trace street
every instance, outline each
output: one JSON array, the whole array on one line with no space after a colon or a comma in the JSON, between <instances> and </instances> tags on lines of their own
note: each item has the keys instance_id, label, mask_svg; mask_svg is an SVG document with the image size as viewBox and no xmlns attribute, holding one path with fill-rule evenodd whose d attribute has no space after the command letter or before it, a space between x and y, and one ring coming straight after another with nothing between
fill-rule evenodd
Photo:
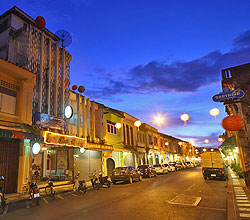
<instances>
[{"instance_id":1,"label":"street","mask_svg":"<svg viewBox=\"0 0 250 220\"><path fill-rule=\"evenodd\" d=\"M41 199L41 205L38 207L25 208L25 204L20 204L20 207L9 207L9 211L6 215L2 215L0 219L22 220L33 219L38 220L42 219L53 220L53 219L82 220L106 219L133 220L141 219L146 220L196 220L201 219L212 220L222 220L226 219L226 190L227 182L220 180L204 180L201 172L201 168L192 168L181 171L164 175L149 179L145 179L141 182L136 182L132 184L122 184L114 185L109 189L104 188L99 191L94 191L90 190L85 194L76 194L70 193L60 194L55 201L48 200L48 204Z\"/></svg>"}]
</instances>

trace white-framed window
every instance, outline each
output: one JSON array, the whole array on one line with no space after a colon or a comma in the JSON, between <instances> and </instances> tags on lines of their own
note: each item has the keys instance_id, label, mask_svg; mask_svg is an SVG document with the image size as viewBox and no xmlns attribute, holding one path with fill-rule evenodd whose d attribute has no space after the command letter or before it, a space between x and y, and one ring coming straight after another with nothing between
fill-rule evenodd
<instances>
[{"instance_id":1,"label":"white-framed window","mask_svg":"<svg viewBox=\"0 0 250 220\"><path fill-rule=\"evenodd\" d=\"M7 88L0 85L0 112L13 115L16 115L17 95L17 91L10 89L12 88Z\"/></svg>"},{"instance_id":2,"label":"white-framed window","mask_svg":"<svg viewBox=\"0 0 250 220\"><path fill-rule=\"evenodd\" d=\"M111 134L117 134L117 129L116 131L115 123L112 122L107 120L107 132Z\"/></svg>"}]
</instances>

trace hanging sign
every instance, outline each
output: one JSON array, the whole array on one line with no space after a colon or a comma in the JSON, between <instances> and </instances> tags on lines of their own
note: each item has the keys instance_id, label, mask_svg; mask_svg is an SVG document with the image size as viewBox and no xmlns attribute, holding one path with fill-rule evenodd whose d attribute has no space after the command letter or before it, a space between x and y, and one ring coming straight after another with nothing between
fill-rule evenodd
<instances>
[{"instance_id":1,"label":"hanging sign","mask_svg":"<svg viewBox=\"0 0 250 220\"><path fill-rule=\"evenodd\" d=\"M236 98L242 98L244 95L245 94L244 91L240 90L232 90L229 88L225 88L224 87L223 92L222 92L213 96L213 101L218 102L223 102L225 100Z\"/></svg>"}]
</instances>

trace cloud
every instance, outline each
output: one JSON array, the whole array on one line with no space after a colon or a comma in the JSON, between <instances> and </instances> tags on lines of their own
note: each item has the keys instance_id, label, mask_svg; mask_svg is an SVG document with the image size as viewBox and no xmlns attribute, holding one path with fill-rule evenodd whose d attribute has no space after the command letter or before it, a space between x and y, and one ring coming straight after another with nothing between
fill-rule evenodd
<instances>
[{"instance_id":1,"label":"cloud","mask_svg":"<svg viewBox=\"0 0 250 220\"><path fill-rule=\"evenodd\" d=\"M114 73L109 74L109 78L104 85L107 85L94 91L96 97L104 97L108 95L109 97L117 94L146 93L169 92L169 91L184 92L196 92L200 87L212 84L221 80L221 75L220 73L221 69L228 68L236 65L240 65L249 62L250 58L250 30L241 34L233 40L232 49L228 52L223 54L219 51L213 51L202 57L187 62L183 61L175 61L169 64L157 61L152 61L144 65L138 65L126 71L118 71L122 79L114 75ZM98 74L107 74L99 70L98 69Z\"/></svg>"}]
</instances>

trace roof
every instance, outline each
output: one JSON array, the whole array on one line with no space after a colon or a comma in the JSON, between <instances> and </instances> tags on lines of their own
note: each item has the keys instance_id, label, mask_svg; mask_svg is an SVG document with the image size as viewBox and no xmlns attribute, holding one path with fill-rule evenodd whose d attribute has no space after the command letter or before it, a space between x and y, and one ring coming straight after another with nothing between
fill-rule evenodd
<instances>
[{"instance_id":1,"label":"roof","mask_svg":"<svg viewBox=\"0 0 250 220\"><path fill-rule=\"evenodd\" d=\"M34 24L35 26L35 20L16 6L13 7L1 15L0 14L0 19L1 19L7 16L7 15L14 14L18 17L25 21L26 22L30 24ZM43 29L46 34L53 39L53 40L58 41L61 39L46 28L45 28Z\"/></svg>"}]
</instances>

